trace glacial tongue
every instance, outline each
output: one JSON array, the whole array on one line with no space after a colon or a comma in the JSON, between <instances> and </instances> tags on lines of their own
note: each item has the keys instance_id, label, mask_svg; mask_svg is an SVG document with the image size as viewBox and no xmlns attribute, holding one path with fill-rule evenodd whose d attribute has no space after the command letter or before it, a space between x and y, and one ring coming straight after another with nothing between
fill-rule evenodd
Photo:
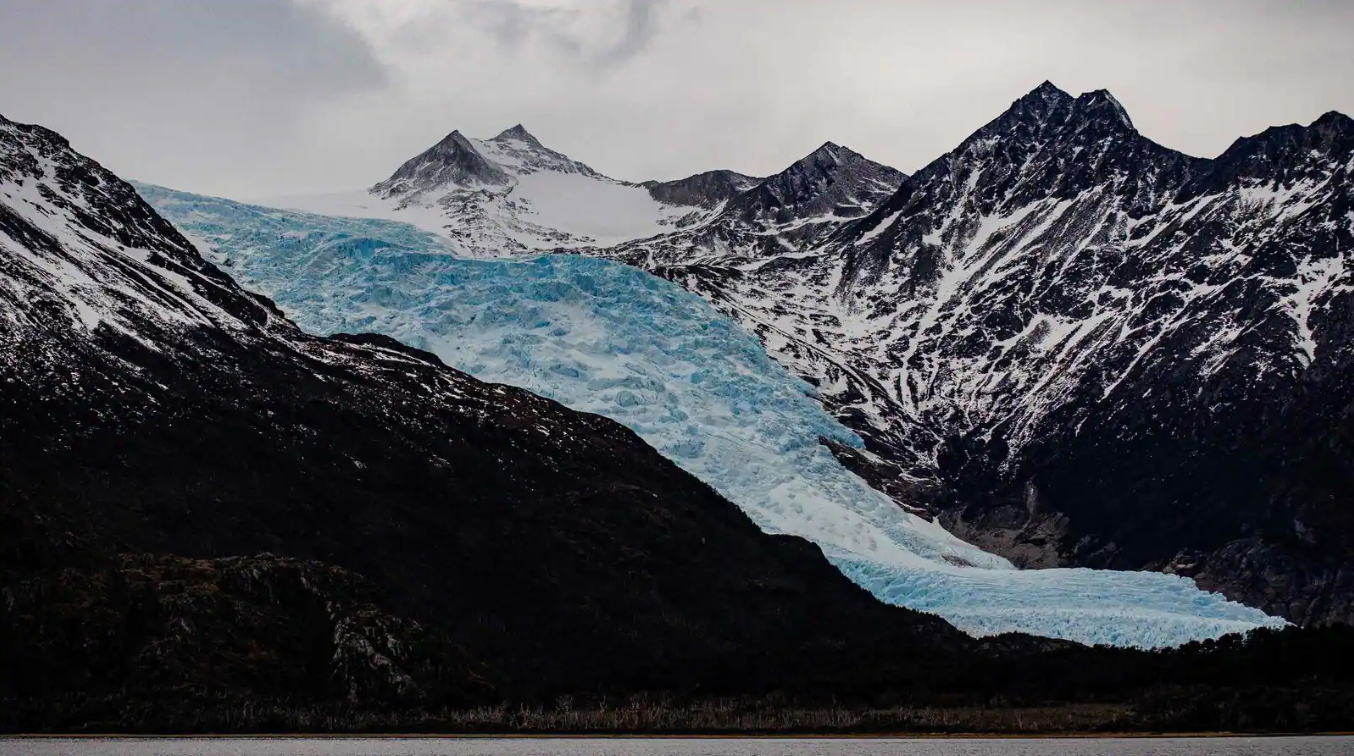
<instances>
[{"instance_id":1,"label":"glacial tongue","mask_svg":"<svg viewBox=\"0 0 1354 756\"><path fill-rule=\"evenodd\" d=\"M146 189L161 210L208 240L222 260L317 332L375 329L427 350L473 374L535 390L582 411L606 415L628 426L674 462L727 496L766 531L800 536L815 542L839 569L886 602L933 612L975 635L1018 631L1090 642L1148 646L1170 645L1277 622L1258 612L1198 591L1187 579L1163 574L1082 570L1022 571L953 537L929 518L872 489L840 464L822 441L859 449L860 441L824 412L812 392L766 355L761 344L697 297L634 268L575 255L554 255L525 260L467 260L444 256L437 241L401 224L296 215L160 190ZM924 490L924 482L907 478L902 487Z\"/></svg>"}]
</instances>

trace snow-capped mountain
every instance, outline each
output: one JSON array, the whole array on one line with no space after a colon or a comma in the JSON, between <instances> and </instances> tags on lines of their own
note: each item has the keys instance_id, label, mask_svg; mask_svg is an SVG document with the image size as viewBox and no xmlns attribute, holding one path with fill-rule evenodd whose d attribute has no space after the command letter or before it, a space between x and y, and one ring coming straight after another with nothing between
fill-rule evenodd
<instances>
[{"instance_id":1,"label":"snow-capped mountain","mask_svg":"<svg viewBox=\"0 0 1354 756\"><path fill-rule=\"evenodd\" d=\"M693 262L724 257L737 249L760 248L770 255L796 253L812 241L839 229L846 221L867 215L894 193L905 177L901 172L874 162L845 147L828 142L781 172L761 180L732 174L733 180L717 181L729 172L713 172L650 188L656 196L675 196L683 199L700 198L702 206L713 208L709 213L666 234L603 249L596 247L571 250L586 254L628 259L652 270L669 261ZM712 190L692 192L687 187L713 185Z\"/></svg>"},{"instance_id":2,"label":"snow-capped mountain","mask_svg":"<svg viewBox=\"0 0 1354 756\"><path fill-rule=\"evenodd\" d=\"M1166 568L1199 575L1207 584L1302 622L1354 621L1354 575L1348 567L1353 534L1346 504L1354 486L1349 443L1351 344L1354 122L1339 113L1239 140L1216 160L1192 158L1157 144L1137 132L1124 108L1106 91L1072 96L1045 82L956 148L913 175L865 218L839 225L807 242L726 231L732 223L593 251L644 267L702 294L758 335L773 355L819 387L826 404L891 465L863 464L897 480L918 479L894 492L929 498L954 532L1023 564Z\"/></svg>"},{"instance_id":3,"label":"snow-capped mountain","mask_svg":"<svg viewBox=\"0 0 1354 756\"><path fill-rule=\"evenodd\" d=\"M365 190L320 195L262 199L258 204L331 216L398 220L440 235L458 256L499 257L559 250L605 248L640 239L669 236L674 232L695 233L711 224L714 238L731 219L745 232L802 237L827 227L821 224L862 216L893 193L904 175L830 142L775 176L759 178L720 169L673 181L632 183L606 177L584 164L548 148L518 124L489 140L469 139L457 130L401 166L388 178Z\"/></svg>"},{"instance_id":4,"label":"snow-capped mountain","mask_svg":"<svg viewBox=\"0 0 1354 756\"><path fill-rule=\"evenodd\" d=\"M704 182L697 176L682 182L635 184L606 177L586 165L544 146L519 124L488 140L472 139L454 131L432 147L403 164L390 177L366 190L322 195L266 199L261 204L288 209L345 217L394 219L409 223L444 237L458 255L473 257L495 257L575 246L601 245L608 246L698 223L720 202L712 199L728 189L745 184L747 177L720 171Z\"/></svg>"}]
</instances>

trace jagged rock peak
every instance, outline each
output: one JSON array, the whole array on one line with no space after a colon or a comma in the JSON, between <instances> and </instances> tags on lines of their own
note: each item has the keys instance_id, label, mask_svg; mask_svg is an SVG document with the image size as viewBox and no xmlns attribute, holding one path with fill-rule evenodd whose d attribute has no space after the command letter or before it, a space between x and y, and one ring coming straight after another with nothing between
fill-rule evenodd
<instances>
[{"instance_id":1,"label":"jagged rock peak","mask_svg":"<svg viewBox=\"0 0 1354 756\"><path fill-rule=\"evenodd\" d=\"M1047 123L1061 121L1075 102L1074 97L1046 81L1013 102L1008 109L986 126L983 130L1012 131L1022 127L1038 129Z\"/></svg>"},{"instance_id":2,"label":"jagged rock peak","mask_svg":"<svg viewBox=\"0 0 1354 756\"><path fill-rule=\"evenodd\" d=\"M513 140L524 142L530 145L538 147L544 146L533 135L529 133L520 122L495 136L492 141L499 142Z\"/></svg>"},{"instance_id":3,"label":"jagged rock peak","mask_svg":"<svg viewBox=\"0 0 1354 756\"><path fill-rule=\"evenodd\" d=\"M1238 139L1218 160L1224 162L1241 154L1260 152L1276 153L1286 151L1290 153L1341 153L1354 145L1354 120L1336 111L1331 111L1324 114L1307 126L1296 124L1271 127L1256 135Z\"/></svg>"},{"instance_id":4,"label":"jagged rock peak","mask_svg":"<svg viewBox=\"0 0 1354 756\"><path fill-rule=\"evenodd\" d=\"M401 165L390 178L374 186L371 192L385 196L414 195L451 184L464 185L478 184L491 185L504 185L509 179L499 168L485 158L465 136L456 129L432 147Z\"/></svg>"},{"instance_id":5,"label":"jagged rock peak","mask_svg":"<svg viewBox=\"0 0 1354 756\"><path fill-rule=\"evenodd\" d=\"M888 171L892 169L872 161L847 147L828 141L804 157L792 164L784 173L791 173L806 170L831 171L840 166L860 164Z\"/></svg>"},{"instance_id":6,"label":"jagged rock peak","mask_svg":"<svg viewBox=\"0 0 1354 756\"><path fill-rule=\"evenodd\" d=\"M811 153L795 162L785 170L768 178L738 201L738 214L745 220L788 222L806 217L828 213L841 216L863 214L895 192L906 176L897 170L873 161L847 148L832 142L826 142Z\"/></svg>"},{"instance_id":7,"label":"jagged rock peak","mask_svg":"<svg viewBox=\"0 0 1354 756\"><path fill-rule=\"evenodd\" d=\"M437 156L451 156L465 150L474 151L474 147L464 135L458 130L454 130L432 146L408 162L426 157Z\"/></svg>"},{"instance_id":8,"label":"jagged rock peak","mask_svg":"<svg viewBox=\"0 0 1354 756\"><path fill-rule=\"evenodd\" d=\"M1347 115L1338 111L1331 110L1325 113L1311 124L1315 126L1326 124L1334 124L1338 125L1342 128L1349 128L1354 127L1354 119Z\"/></svg>"},{"instance_id":9,"label":"jagged rock peak","mask_svg":"<svg viewBox=\"0 0 1354 756\"><path fill-rule=\"evenodd\" d=\"M1309 128L1319 133L1337 137L1347 137L1354 134L1354 119L1337 111L1328 111L1313 122Z\"/></svg>"},{"instance_id":10,"label":"jagged rock peak","mask_svg":"<svg viewBox=\"0 0 1354 756\"><path fill-rule=\"evenodd\" d=\"M70 147L68 139L59 133L40 125L34 124L26 124L10 120L0 113L0 127L41 135L46 140L57 146L66 148Z\"/></svg>"},{"instance_id":11,"label":"jagged rock peak","mask_svg":"<svg viewBox=\"0 0 1354 756\"><path fill-rule=\"evenodd\" d=\"M1076 98L1074 114L1083 116L1090 119L1105 120L1110 123L1132 130L1134 126L1127 112L1120 102L1107 90L1102 89L1085 93Z\"/></svg>"},{"instance_id":12,"label":"jagged rock peak","mask_svg":"<svg viewBox=\"0 0 1354 756\"><path fill-rule=\"evenodd\" d=\"M1222 191L1237 180L1259 181L1287 186L1302 179L1314 179L1345 164L1354 149L1354 120L1333 110L1323 115L1308 126L1293 124L1271 127L1255 135L1239 138L1211 163L1212 169L1194 182L1184 196L1191 197L1199 194Z\"/></svg>"},{"instance_id":13,"label":"jagged rock peak","mask_svg":"<svg viewBox=\"0 0 1354 756\"><path fill-rule=\"evenodd\" d=\"M1136 130L1127 112L1117 99L1106 90L1094 90L1075 97L1046 81L1012 103L1010 107L974 134L973 138L984 140L1013 137L1040 141L1052 137L1082 134L1082 138L1098 139L1118 135L1137 134Z\"/></svg>"},{"instance_id":14,"label":"jagged rock peak","mask_svg":"<svg viewBox=\"0 0 1354 756\"><path fill-rule=\"evenodd\" d=\"M727 170L714 170L671 181L649 181L641 183L655 200L675 205L695 205L710 207L721 201L730 199L758 184L762 179Z\"/></svg>"},{"instance_id":15,"label":"jagged rock peak","mask_svg":"<svg viewBox=\"0 0 1354 756\"><path fill-rule=\"evenodd\" d=\"M846 157L857 154L852 151L833 142L827 141L807 157L812 158L824 158L839 162Z\"/></svg>"},{"instance_id":16,"label":"jagged rock peak","mask_svg":"<svg viewBox=\"0 0 1354 756\"><path fill-rule=\"evenodd\" d=\"M1067 101L1072 99L1071 95L1058 87L1048 80L1045 80L1020 99L1020 101Z\"/></svg>"}]
</instances>

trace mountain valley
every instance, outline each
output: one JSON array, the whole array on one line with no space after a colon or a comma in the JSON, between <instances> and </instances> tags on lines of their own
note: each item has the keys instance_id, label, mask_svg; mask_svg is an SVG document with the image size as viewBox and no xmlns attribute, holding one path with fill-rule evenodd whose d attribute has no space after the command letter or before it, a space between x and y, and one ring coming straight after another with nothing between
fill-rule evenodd
<instances>
[{"instance_id":1,"label":"mountain valley","mask_svg":"<svg viewBox=\"0 0 1354 756\"><path fill-rule=\"evenodd\" d=\"M1333 728L1351 719L1350 629L1310 627L1351 622L1349 388L1354 123L1338 114L1241 140L1215 161L1184 156L1144 139L1108 92L1071 96L1046 83L939 160L908 176L830 142L769 178L718 170L671 182L619 182L547 148L519 125L485 141L454 133L367 191L245 204L122 181L50 130L0 119L0 659L0 729L147 731L449 729L472 706L497 706L498 728L531 730L527 712L630 700L689 712L729 705L728 730L756 729L737 713L798 706L856 712L855 724L771 727L771 732L918 726L917 707L1046 707L1066 729ZM1070 701L1104 705L1106 713L1071 726Z\"/></svg>"}]
</instances>

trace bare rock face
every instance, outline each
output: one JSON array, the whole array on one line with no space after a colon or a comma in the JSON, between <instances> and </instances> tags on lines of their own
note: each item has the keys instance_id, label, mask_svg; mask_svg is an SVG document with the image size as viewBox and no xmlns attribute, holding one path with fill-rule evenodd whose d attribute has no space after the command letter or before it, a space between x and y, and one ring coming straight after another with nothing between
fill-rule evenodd
<instances>
[{"instance_id":1,"label":"bare rock face","mask_svg":"<svg viewBox=\"0 0 1354 756\"><path fill-rule=\"evenodd\" d=\"M676 180L664 182L650 181L642 184L656 201L676 205L709 208L715 207L721 202L727 201L760 183L761 179L726 170L715 170Z\"/></svg>"},{"instance_id":2,"label":"bare rock face","mask_svg":"<svg viewBox=\"0 0 1354 756\"><path fill-rule=\"evenodd\" d=\"M400 166L392 176L372 188L372 193L384 197L397 197L405 201L415 201L424 194L437 191L451 185L469 187L506 185L509 181L508 175L484 158L459 131L453 131L444 139Z\"/></svg>"},{"instance_id":3,"label":"bare rock face","mask_svg":"<svg viewBox=\"0 0 1354 756\"><path fill-rule=\"evenodd\" d=\"M1231 595L1244 595L1275 612L1303 625L1354 624L1354 568L1348 560L1297 558L1289 550L1253 537L1232 542L1208 554L1186 552L1178 555L1162 569L1191 577L1203 588Z\"/></svg>"}]
</instances>

